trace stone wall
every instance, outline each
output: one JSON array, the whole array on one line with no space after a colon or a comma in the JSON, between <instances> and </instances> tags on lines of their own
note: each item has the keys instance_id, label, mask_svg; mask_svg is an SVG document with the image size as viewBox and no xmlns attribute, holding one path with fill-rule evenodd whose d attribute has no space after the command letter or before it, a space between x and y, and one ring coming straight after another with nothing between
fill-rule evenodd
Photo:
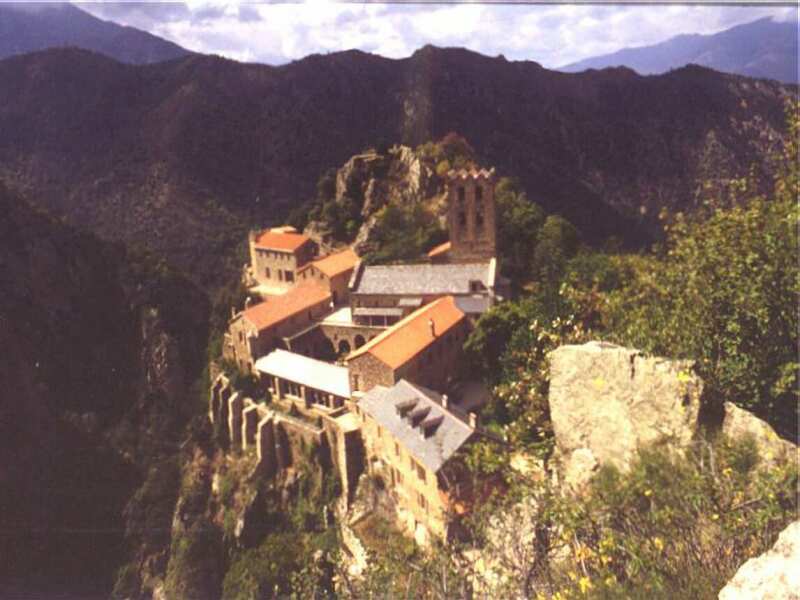
<instances>
[{"instance_id":1,"label":"stone wall","mask_svg":"<svg viewBox=\"0 0 800 600\"><path fill-rule=\"evenodd\" d=\"M350 379L351 391L367 391L378 385L389 387L396 382L394 370L367 352L347 361Z\"/></svg>"},{"instance_id":2,"label":"stone wall","mask_svg":"<svg viewBox=\"0 0 800 600\"><path fill-rule=\"evenodd\" d=\"M358 453L358 442L343 437L343 454L339 456L331 452L331 437L339 434L333 429L329 434L321 423L310 422L307 418L295 417L275 410L266 404L255 403L251 398L246 398L239 392L234 390L226 377L222 374L212 383L209 401L209 418L227 442L231 451L256 451L259 467L266 476L272 476L280 470L290 468L306 460L315 451L319 462L324 469L332 468L334 460L345 460L344 472L354 460L359 460L358 455L352 457L347 453L352 450Z\"/></svg>"}]
</instances>

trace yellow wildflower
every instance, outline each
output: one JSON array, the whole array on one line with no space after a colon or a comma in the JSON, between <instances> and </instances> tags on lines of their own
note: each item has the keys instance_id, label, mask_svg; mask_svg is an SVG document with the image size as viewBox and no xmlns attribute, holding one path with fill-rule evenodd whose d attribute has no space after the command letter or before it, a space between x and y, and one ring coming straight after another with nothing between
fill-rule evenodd
<instances>
[{"instance_id":1,"label":"yellow wildflower","mask_svg":"<svg viewBox=\"0 0 800 600\"><path fill-rule=\"evenodd\" d=\"M586 594L587 591L593 587L589 578L584 576L579 579L579 587L582 594Z\"/></svg>"},{"instance_id":2,"label":"yellow wildflower","mask_svg":"<svg viewBox=\"0 0 800 600\"><path fill-rule=\"evenodd\" d=\"M715 513L711 515L711 520L715 521L719 519L719 515L717 513Z\"/></svg>"},{"instance_id":3,"label":"yellow wildflower","mask_svg":"<svg viewBox=\"0 0 800 600\"><path fill-rule=\"evenodd\" d=\"M653 539L653 543L657 550L662 551L664 547L664 544L660 537L654 537Z\"/></svg>"},{"instance_id":4,"label":"yellow wildflower","mask_svg":"<svg viewBox=\"0 0 800 600\"><path fill-rule=\"evenodd\" d=\"M653 493L654 492L650 489L646 489L644 492L644 494L646 497L650 497Z\"/></svg>"}]
</instances>

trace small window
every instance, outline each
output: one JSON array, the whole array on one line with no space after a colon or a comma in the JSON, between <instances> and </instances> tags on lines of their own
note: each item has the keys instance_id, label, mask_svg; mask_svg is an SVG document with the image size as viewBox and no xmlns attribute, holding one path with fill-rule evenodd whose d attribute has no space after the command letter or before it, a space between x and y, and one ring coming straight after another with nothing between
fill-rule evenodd
<instances>
[{"instance_id":1,"label":"small window","mask_svg":"<svg viewBox=\"0 0 800 600\"><path fill-rule=\"evenodd\" d=\"M463 186L457 189L457 197L458 203L459 205L463 205L465 200L465 190Z\"/></svg>"},{"instance_id":2,"label":"small window","mask_svg":"<svg viewBox=\"0 0 800 600\"><path fill-rule=\"evenodd\" d=\"M287 270L286 272L285 270L285 278L287 282L294 282L294 275L293 271L291 271Z\"/></svg>"},{"instance_id":3,"label":"small window","mask_svg":"<svg viewBox=\"0 0 800 600\"><path fill-rule=\"evenodd\" d=\"M416 466L417 472L417 474L420 480L424 482L426 481L426 475L425 470L421 465L417 464Z\"/></svg>"},{"instance_id":4,"label":"small window","mask_svg":"<svg viewBox=\"0 0 800 600\"><path fill-rule=\"evenodd\" d=\"M271 272L269 267L268 267L266 268L265 269L265 275L267 278L271 278Z\"/></svg>"},{"instance_id":5,"label":"small window","mask_svg":"<svg viewBox=\"0 0 800 600\"><path fill-rule=\"evenodd\" d=\"M393 445L395 446L395 450L396 456L400 457L400 450L398 442Z\"/></svg>"},{"instance_id":6,"label":"small window","mask_svg":"<svg viewBox=\"0 0 800 600\"><path fill-rule=\"evenodd\" d=\"M283 281L283 272L281 269L277 269L278 279L279 281Z\"/></svg>"},{"instance_id":7,"label":"small window","mask_svg":"<svg viewBox=\"0 0 800 600\"><path fill-rule=\"evenodd\" d=\"M483 198L483 191L482 187L478 186L475 190L475 200L477 205L478 205L482 204Z\"/></svg>"}]
</instances>

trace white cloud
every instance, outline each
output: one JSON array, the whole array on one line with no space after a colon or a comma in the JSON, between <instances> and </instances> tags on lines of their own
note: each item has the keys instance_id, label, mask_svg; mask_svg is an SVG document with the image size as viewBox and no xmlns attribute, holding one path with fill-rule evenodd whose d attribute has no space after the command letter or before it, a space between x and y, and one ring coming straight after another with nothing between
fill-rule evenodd
<instances>
[{"instance_id":1,"label":"white cloud","mask_svg":"<svg viewBox=\"0 0 800 600\"><path fill-rule=\"evenodd\" d=\"M424 5L337 4L326 0L313 0L300 4L242 4L221 0L189 0L182 4L128 3L82 4L82 8L103 18L144 29L195 51L219 54L239 60L284 63L307 55L355 48L393 58L405 57L427 43L442 46L462 46L489 55L505 54L506 58L535 60L550 68L592 56L613 52L623 47L651 45L682 33L712 33L765 16L786 20L797 19L797 9L784 7L655 5L651 6L519 5L464 4Z\"/></svg>"}]
</instances>

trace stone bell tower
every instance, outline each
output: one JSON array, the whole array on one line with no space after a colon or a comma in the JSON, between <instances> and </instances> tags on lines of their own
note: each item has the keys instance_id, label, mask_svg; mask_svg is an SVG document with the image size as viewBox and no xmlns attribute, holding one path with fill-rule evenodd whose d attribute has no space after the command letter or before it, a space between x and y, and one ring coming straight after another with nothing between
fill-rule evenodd
<instances>
[{"instance_id":1,"label":"stone bell tower","mask_svg":"<svg viewBox=\"0 0 800 600\"><path fill-rule=\"evenodd\" d=\"M461 263L486 261L496 256L496 228L494 192L496 181L495 169L489 170L458 170L448 172L448 223L450 244L449 257L450 262Z\"/></svg>"}]
</instances>

